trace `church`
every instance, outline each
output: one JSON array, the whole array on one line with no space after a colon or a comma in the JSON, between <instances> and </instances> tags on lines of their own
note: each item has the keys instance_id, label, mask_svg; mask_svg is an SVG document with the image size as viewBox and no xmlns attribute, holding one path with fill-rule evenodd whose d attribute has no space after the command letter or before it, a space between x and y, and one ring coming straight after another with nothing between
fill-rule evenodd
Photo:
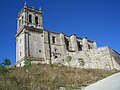
<instances>
[{"instance_id":1,"label":"church","mask_svg":"<svg viewBox=\"0 0 120 90\"><path fill-rule=\"evenodd\" d=\"M24 61L26 60L30 60L32 64L39 64L37 63L46 64L60 64L73 67L92 68L115 69L113 68L118 69L120 68L120 54L115 51L107 46L98 48L96 42L92 40L88 40L87 37L81 38L77 36L75 35L77 34L67 35L62 32L58 33L59 32L54 32L44 29L42 19L42 11L40 7L40 9L36 9L32 7L27 6L25 2L23 9L18 13L17 24L16 43L16 64L18 67L23 66L24 66Z\"/></svg>"}]
</instances>

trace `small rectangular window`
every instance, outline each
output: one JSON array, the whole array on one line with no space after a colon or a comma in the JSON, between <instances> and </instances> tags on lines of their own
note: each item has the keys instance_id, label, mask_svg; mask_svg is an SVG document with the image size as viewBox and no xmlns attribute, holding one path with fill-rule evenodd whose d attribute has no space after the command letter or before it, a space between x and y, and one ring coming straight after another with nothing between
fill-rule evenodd
<instances>
[{"instance_id":1,"label":"small rectangular window","mask_svg":"<svg viewBox=\"0 0 120 90\"><path fill-rule=\"evenodd\" d=\"M19 21L19 27L21 27L21 18Z\"/></svg>"},{"instance_id":2,"label":"small rectangular window","mask_svg":"<svg viewBox=\"0 0 120 90\"><path fill-rule=\"evenodd\" d=\"M52 40L54 44L55 42L55 37L53 35Z\"/></svg>"},{"instance_id":3,"label":"small rectangular window","mask_svg":"<svg viewBox=\"0 0 120 90\"><path fill-rule=\"evenodd\" d=\"M38 51L41 52L41 50Z\"/></svg>"},{"instance_id":4,"label":"small rectangular window","mask_svg":"<svg viewBox=\"0 0 120 90\"><path fill-rule=\"evenodd\" d=\"M23 23L23 15L22 17L22 25Z\"/></svg>"},{"instance_id":5,"label":"small rectangular window","mask_svg":"<svg viewBox=\"0 0 120 90\"><path fill-rule=\"evenodd\" d=\"M57 58L57 56L54 57Z\"/></svg>"},{"instance_id":6,"label":"small rectangular window","mask_svg":"<svg viewBox=\"0 0 120 90\"><path fill-rule=\"evenodd\" d=\"M22 53L21 52L20 50L20 57Z\"/></svg>"},{"instance_id":7,"label":"small rectangular window","mask_svg":"<svg viewBox=\"0 0 120 90\"><path fill-rule=\"evenodd\" d=\"M21 38L20 40L20 45L21 43Z\"/></svg>"},{"instance_id":8,"label":"small rectangular window","mask_svg":"<svg viewBox=\"0 0 120 90\"><path fill-rule=\"evenodd\" d=\"M29 23L32 23L32 16L33 15L29 14Z\"/></svg>"},{"instance_id":9,"label":"small rectangular window","mask_svg":"<svg viewBox=\"0 0 120 90\"><path fill-rule=\"evenodd\" d=\"M35 16L35 24L38 24L38 16Z\"/></svg>"}]
</instances>

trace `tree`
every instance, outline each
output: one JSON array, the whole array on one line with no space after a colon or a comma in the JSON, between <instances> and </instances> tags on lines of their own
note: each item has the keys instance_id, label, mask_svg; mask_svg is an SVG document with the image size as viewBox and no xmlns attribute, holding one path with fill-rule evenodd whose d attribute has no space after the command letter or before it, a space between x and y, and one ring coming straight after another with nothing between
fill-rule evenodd
<instances>
[{"instance_id":1,"label":"tree","mask_svg":"<svg viewBox=\"0 0 120 90\"><path fill-rule=\"evenodd\" d=\"M8 71L8 69L4 66L1 64L0 65L0 74L6 74Z\"/></svg>"},{"instance_id":2,"label":"tree","mask_svg":"<svg viewBox=\"0 0 120 90\"><path fill-rule=\"evenodd\" d=\"M11 63L10 59L4 59L1 65L1 62L0 65L0 74L4 74L3 75L7 73L8 71L9 73L9 68L8 68L11 64Z\"/></svg>"},{"instance_id":3,"label":"tree","mask_svg":"<svg viewBox=\"0 0 120 90\"><path fill-rule=\"evenodd\" d=\"M3 65L9 67L7 66L11 65L11 63L10 59L5 58L2 63Z\"/></svg>"}]
</instances>

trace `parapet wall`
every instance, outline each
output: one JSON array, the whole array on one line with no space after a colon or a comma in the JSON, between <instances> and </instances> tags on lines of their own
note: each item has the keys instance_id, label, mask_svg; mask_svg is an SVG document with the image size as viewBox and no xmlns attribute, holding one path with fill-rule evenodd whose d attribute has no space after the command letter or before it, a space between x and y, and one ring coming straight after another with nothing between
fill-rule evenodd
<instances>
[{"instance_id":1,"label":"parapet wall","mask_svg":"<svg viewBox=\"0 0 120 90\"><path fill-rule=\"evenodd\" d=\"M62 64L67 66L74 67L88 68L92 68L105 69L115 69L113 68L120 69L117 67L120 67L118 63L118 66L115 65L117 64L113 62L112 57L115 58L116 58L120 59L120 56L111 49L109 47L105 46L106 47L99 47L101 48L94 49L83 51L73 52L69 52L62 57L61 57L57 59L52 60L52 63ZM117 60L115 59L114 59L115 61Z\"/></svg>"}]
</instances>

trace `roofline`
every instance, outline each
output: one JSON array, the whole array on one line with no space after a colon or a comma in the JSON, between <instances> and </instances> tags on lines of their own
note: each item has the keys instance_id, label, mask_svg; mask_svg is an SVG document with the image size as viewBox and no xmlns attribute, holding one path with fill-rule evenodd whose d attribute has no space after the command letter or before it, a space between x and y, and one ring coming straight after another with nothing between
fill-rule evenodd
<instances>
[{"instance_id":1,"label":"roofline","mask_svg":"<svg viewBox=\"0 0 120 90\"><path fill-rule=\"evenodd\" d=\"M71 37L73 35L75 35L77 39L81 39L82 41L83 38L87 38L85 37L81 38L82 37L79 37L75 34L69 35L65 34L62 32L55 32L43 29L45 30L43 31L48 31L48 32L60 35L60 33L62 33L66 36ZM88 41L93 43L94 42L96 41L89 40L87 39Z\"/></svg>"}]
</instances>

